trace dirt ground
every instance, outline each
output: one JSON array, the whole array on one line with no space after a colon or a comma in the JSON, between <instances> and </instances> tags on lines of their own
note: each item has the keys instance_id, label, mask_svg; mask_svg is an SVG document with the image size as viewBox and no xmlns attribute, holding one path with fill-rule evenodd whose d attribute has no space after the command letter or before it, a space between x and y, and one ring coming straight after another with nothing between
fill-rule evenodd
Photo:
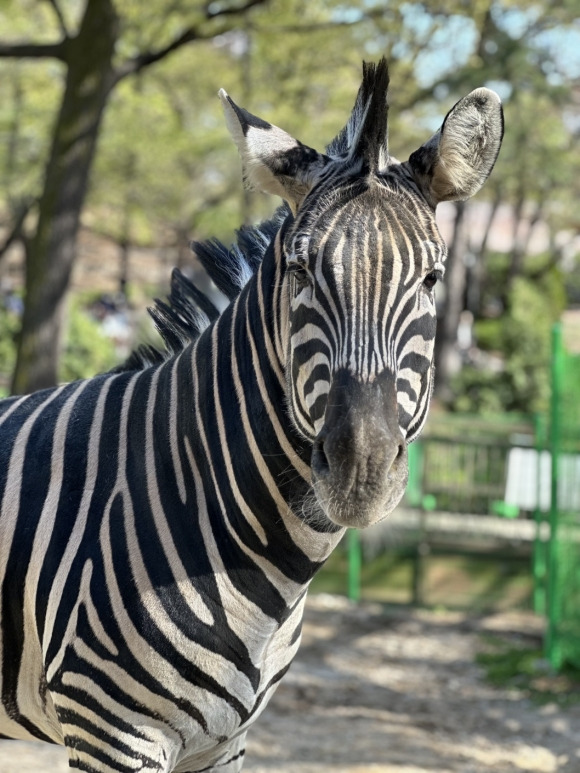
<instances>
[{"instance_id":1,"label":"dirt ground","mask_svg":"<svg viewBox=\"0 0 580 773\"><path fill-rule=\"evenodd\" d=\"M312 596L307 609L302 647L296 660L270 704L250 734L245 770L255 773L457 773L580 773L580 704L563 710L556 704L534 705L523 690L492 687L484 681L481 667L475 663L475 654L486 647L491 638L504 640L513 645L538 644L542 626L535 616L524 613L501 613L474 618L462 613L399 610L386 612L376 604L353 605L337 596ZM0 741L0 773L65 773L67 767L63 749L39 744Z\"/></svg>"}]
</instances>

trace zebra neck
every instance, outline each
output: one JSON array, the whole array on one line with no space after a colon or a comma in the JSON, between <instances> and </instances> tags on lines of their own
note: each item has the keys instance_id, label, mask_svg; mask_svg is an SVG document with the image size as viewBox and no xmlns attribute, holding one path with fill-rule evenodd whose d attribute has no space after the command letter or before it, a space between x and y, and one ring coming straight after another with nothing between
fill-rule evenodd
<instances>
[{"instance_id":1,"label":"zebra neck","mask_svg":"<svg viewBox=\"0 0 580 773\"><path fill-rule=\"evenodd\" d=\"M320 514L311 492L309 460L310 448L291 425L286 410L284 369L275 340L280 321L275 301L279 294L270 277L260 269L238 298L200 338L190 355L185 352L178 367L183 398L176 398L183 414L181 426L186 427L185 452L196 466L209 510L222 532L241 543L254 555L262 555L290 580L296 592L310 581L315 571L328 556L340 537L338 530Z\"/></svg>"}]
</instances>

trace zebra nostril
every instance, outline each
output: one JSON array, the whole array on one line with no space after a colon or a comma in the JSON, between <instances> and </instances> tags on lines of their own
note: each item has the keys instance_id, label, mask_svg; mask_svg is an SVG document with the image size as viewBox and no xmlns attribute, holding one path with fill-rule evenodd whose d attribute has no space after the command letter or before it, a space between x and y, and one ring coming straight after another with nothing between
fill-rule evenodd
<instances>
[{"instance_id":1,"label":"zebra nostril","mask_svg":"<svg viewBox=\"0 0 580 773\"><path fill-rule=\"evenodd\" d=\"M317 478L321 478L327 476L330 471L330 467L328 459L324 450L324 438L317 438L314 442L312 450L311 463L311 467Z\"/></svg>"},{"instance_id":2,"label":"zebra nostril","mask_svg":"<svg viewBox=\"0 0 580 773\"><path fill-rule=\"evenodd\" d=\"M398 448L396 459L399 459L404 456L405 448L404 444L403 443L399 443Z\"/></svg>"}]
</instances>

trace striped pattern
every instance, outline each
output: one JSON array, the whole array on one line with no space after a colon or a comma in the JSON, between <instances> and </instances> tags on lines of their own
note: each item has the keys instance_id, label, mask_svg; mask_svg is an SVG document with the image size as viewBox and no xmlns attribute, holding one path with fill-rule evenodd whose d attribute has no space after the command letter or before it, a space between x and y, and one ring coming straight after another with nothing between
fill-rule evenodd
<instances>
[{"instance_id":1,"label":"striped pattern","mask_svg":"<svg viewBox=\"0 0 580 773\"><path fill-rule=\"evenodd\" d=\"M402 427L409 443L418 434L425 420L431 391L432 360L436 317L433 291L424 284L424 277L434 274L439 278L443 277L446 250L430 210L424 202L401 195L401 179L396 169L369 183L357 183L346 188L341 199L325 210L318 221L310 210L298 216L291 260L312 277L312 282L295 275L293 284L291 348L293 357L292 404L297 424L305 435L313 439L321 430L332 376L342 367L364 382L371 382L386 369L397 376L397 395ZM309 232L309 240L300 235ZM335 181L327 183L331 189Z\"/></svg>"},{"instance_id":2,"label":"striped pattern","mask_svg":"<svg viewBox=\"0 0 580 773\"><path fill-rule=\"evenodd\" d=\"M243 764L245 731L261 712L297 651L305 595L310 581L350 525L364 526L385 516L399 501L406 482L406 444L422 427L430 398L435 315L432 286L443 271L445 251L435 224L431 192L424 187L432 139L419 154L418 168L389 159L386 147L386 64L364 67L362 86L349 124L321 155L239 108L222 92L228 124L241 152L249 180L282 192L288 203L268 224L241 231L234 250L214 242L194 246L215 282L233 301L221 315L181 274L174 274L170 303L157 302L153 314L169 347L165 354L145 347L115 372L0 403L0 735L65 743L72 768L98 773L194 771L238 772ZM494 99L478 98L478 110L488 110Z\"/></svg>"},{"instance_id":3,"label":"striped pattern","mask_svg":"<svg viewBox=\"0 0 580 773\"><path fill-rule=\"evenodd\" d=\"M307 493L308 467L291 445L280 399L278 412L269 400L280 387L280 372L272 386L249 357L246 363L231 356L231 341L246 337L255 358L263 357L264 336L256 341L250 318L259 288L249 288L209 332L172 361L146 371L101 377L5 404L0 426L3 452L10 461L0 479L2 539L0 569L3 586L0 627L3 658L0 721L3 735L66 742L79 768L100 770L95 761L107 762L112 770L125 770L137 758L145 770L172 770L179 760L193 756L192 770L209 766L221 752L221 745L252 720L289 664L297 647L305 585L340 535L308 528L285 500ZM253 374L253 397L235 404L235 394ZM249 452L242 457L229 451L239 447L241 431ZM203 379L196 377L197 361L204 362ZM50 464L38 465L39 458L50 458ZM263 431L265 411L269 426Z\"/></svg>"}]
</instances>

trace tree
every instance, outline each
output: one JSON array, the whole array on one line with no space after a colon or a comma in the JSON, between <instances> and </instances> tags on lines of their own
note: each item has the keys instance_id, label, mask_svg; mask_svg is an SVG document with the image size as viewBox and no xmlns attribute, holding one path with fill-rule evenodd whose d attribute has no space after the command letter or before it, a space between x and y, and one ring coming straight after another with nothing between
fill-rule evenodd
<instances>
[{"instance_id":1,"label":"tree","mask_svg":"<svg viewBox=\"0 0 580 773\"><path fill-rule=\"evenodd\" d=\"M64 302L75 254L75 244L79 220L101 120L114 75L112 60L118 32L118 19L110 0L100 0L88 4L76 37L67 37L52 52L67 63L67 77L61 108L56 124L43 192L39 203L38 220L35 234L26 251L26 299L12 388L14 392L21 393L55 384Z\"/></svg>"},{"instance_id":2,"label":"tree","mask_svg":"<svg viewBox=\"0 0 580 773\"><path fill-rule=\"evenodd\" d=\"M391 153L405 159L437 125L454 100L480 84L498 88L504 98L508 131L496 169L475 204L467 203L450 243L446 324L438 333L438 386L450 388L443 362L456 360L457 319L466 304L476 317L482 316L490 244L470 234L473 207L489 201L487 232L506 205L522 215L518 226L519 250L510 257L513 279L505 280L505 307L522 294L508 292L508 286L527 269L529 236L534 237L538 217L556 234L566 227L577 228L578 153L571 155L578 138L567 130L566 114L570 112L570 85L561 77L555 42L545 38L552 28L567 29L573 10L553 2L530 6L513 0L451 0L426 4L392 0L354 1L347 6L340 0L226 0L171 3L107 0L117 18L115 46L99 124L99 142L89 163L90 185L78 208L84 203L83 225L114 240L126 258L131 245L161 246L169 261L188 261L187 240L215 235L227 241L245 216L255 220L270 213L276 204L259 195L246 194L241 207L240 165L225 132L216 93L223 85L236 99L312 146L320 147L340 129L359 82L361 59L387 54L391 72ZM0 172L6 171L7 185L2 185L3 210L13 213L0 240L0 256L6 242L29 234L33 245L40 221L33 217L42 188L35 173L51 150L42 127L51 120L46 93L56 93L60 77L66 83L71 73L68 42L77 38L88 9L71 0L54 1L14 3L10 14L0 8L0 35L39 29L37 46L5 44L0 55L34 57L10 61L0 80L0 133L9 139L0 150ZM54 367L57 336L49 326L45 348ZM552 257L537 270L547 270L560 260L555 236ZM477 258L476 267L465 267L462 256L466 249ZM40 75L36 54L52 65ZM46 305L47 314L58 307L55 299ZM128 277L136 285L140 277Z\"/></svg>"},{"instance_id":3,"label":"tree","mask_svg":"<svg viewBox=\"0 0 580 773\"><path fill-rule=\"evenodd\" d=\"M457 312L467 308L480 319L487 313L482 303L489 251L488 236L501 209L510 211L512 244L508 256L508 265L495 298L494 313L501 307L508 323L519 314L518 306L526 296L520 291L522 277L536 280L559 264L562 254L555 235L567 227L577 229L570 207L578 169L578 135L572 128L578 125L578 113L574 106L574 94L580 80L577 63L574 69L565 53L580 41L575 22L577 14L572 7L548 1L542 4L477 0L463 40L466 44L461 65L442 68L424 81L438 98L445 94L454 98L483 83L499 90L504 101L506 135L496 167L479 200L456 208L455 229L450 242L450 281L446 280L446 293L442 305L437 344L437 394L445 400L452 396L453 360L456 373L460 366L457 348ZM466 237L464 224L481 200L488 198L489 212L483 239ZM539 224L550 232L549 254L539 268L531 266L531 252ZM452 2L437 10L431 4L428 15L431 24L439 16L447 16L447 35L453 26L452 20L466 13L459 2ZM502 335L495 342L504 354L506 374L514 360L513 338ZM546 332L538 328L562 308L556 302L547 315L536 315L536 339L543 342ZM524 405L530 389L503 401L505 406ZM475 267L457 266L457 255L475 258ZM518 378L510 380L510 388L518 390ZM539 403L528 400L530 407ZM537 352L545 348L538 343Z\"/></svg>"},{"instance_id":4,"label":"tree","mask_svg":"<svg viewBox=\"0 0 580 773\"><path fill-rule=\"evenodd\" d=\"M120 63L115 62L115 52L121 33L121 20L114 0L87 0L76 34L70 33L62 10L56 0L51 0L60 31L60 41L56 43L17 43L0 45L0 57L57 58L66 68L65 85L60 110L56 120L34 235L26 245L25 307L12 386L13 392L22 393L56 384L64 305L74 259L79 222L103 116L112 92L122 80L162 60L183 46L225 32L238 17L267 0L247 0L242 4L222 4L206 3L181 18L192 20L163 46L138 51Z\"/></svg>"}]
</instances>

